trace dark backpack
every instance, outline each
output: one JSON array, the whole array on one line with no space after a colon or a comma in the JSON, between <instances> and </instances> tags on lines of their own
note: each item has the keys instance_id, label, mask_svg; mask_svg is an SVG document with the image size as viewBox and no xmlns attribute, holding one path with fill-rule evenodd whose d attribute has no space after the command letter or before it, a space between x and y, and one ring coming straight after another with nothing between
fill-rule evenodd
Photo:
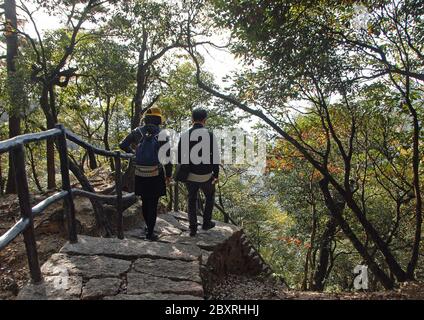
<instances>
[{"instance_id":1,"label":"dark backpack","mask_svg":"<svg viewBox=\"0 0 424 320\"><path fill-rule=\"evenodd\" d=\"M141 135L141 139L136 149L136 164L143 166L155 166L160 164L158 153L160 148L160 144L158 139L159 131L161 130L157 127L150 128L144 127L137 129Z\"/></svg>"}]
</instances>

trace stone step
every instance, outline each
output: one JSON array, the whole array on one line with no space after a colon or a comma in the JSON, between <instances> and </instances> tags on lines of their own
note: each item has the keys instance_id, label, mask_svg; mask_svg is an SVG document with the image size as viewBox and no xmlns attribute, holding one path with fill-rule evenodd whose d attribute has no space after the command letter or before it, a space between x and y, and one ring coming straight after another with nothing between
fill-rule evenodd
<instances>
[{"instance_id":1,"label":"stone step","mask_svg":"<svg viewBox=\"0 0 424 320\"><path fill-rule=\"evenodd\" d=\"M197 261L189 262L181 261L173 260L175 261L159 259L154 260L145 258L134 261L133 270L140 273L143 273L158 277L167 278L178 281L185 280L199 283L203 282L200 276L200 263Z\"/></svg>"},{"instance_id":2,"label":"stone step","mask_svg":"<svg viewBox=\"0 0 424 320\"><path fill-rule=\"evenodd\" d=\"M240 272L261 272L267 274L272 271L265 265L240 229L232 225L217 222L216 227L205 232L199 227L197 236L193 238L188 236L188 214L180 212L174 212L169 214L160 215L157 221L156 230L160 238L158 242L144 241L143 225L139 224L136 228L125 233L126 239L102 238L79 235L77 244L66 243L57 254L53 254L41 268L44 280L40 285L29 284L20 291L17 299L24 300L152 300L202 300L204 296L204 286L209 287L209 283L214 277L223 275L229 270ZM136 204L133 209L134 216L139 210ZM199 218L200 225L203 220Z\"/></svg>"},{"instance_id":3,"label":"stone step","mask_svg":"<svg viewBox=\"0 0 424 320\"><path fill-rule=\"evenodd\" d=\"M190 229L188 228L183 226L178 219L173 216L174 215L168 214L163 214L165 215L161 215L158 217L166 221L174 227L182 231L187 231Z\"/></svg>"},{"instance_id":4,"label":"stone step","mask_svg":"<svg viewBox=\"0 0 424 320\"><path fill-rule=\"evenodd\" d=\"M204 296L203 286L199 283L191 281L175 281L167 278L157 277L146 274L135 272L131 272L127 274L127 295L136 295L148 293L178 294L183 295L188 295L200 297Z\"/></svg>"},{"instance_id":5,"label":"stone step","mask_svg":"<svg viewBox=\"0 0 424 320\"><path fill-rule=\"evenodd\" d=\"M60 254L53 254L47 262L41 268L43 274L49 276L72 275L81 276L85 278L96 278L119 277L129 271L131 265L131 261L124 260L101 256L89 256L71 255L59 253Z\"/></svg>"},{"instance_id":6,"label":"stone step","mask_svg":"<svg viewBox=\"0 0 424 320\"><path fill-rule=\"evenodd\" d=\"M18 296L18 300L72 300L79 299L84 300L101 299L105 298L121 300L125 299L146 300L169 296L170 297L187 296L183 299L202 299L204 295L200 270L201 251L198 247L180 244L175 244L106 238L97 238L80 235L78 243L74 244L67 243L58 254L53 254L41 268L44 280L41 284L29 284L22 289ZM128 295L132 298L123 297Z\"/></svg>"},{"instance_id":7,"label":"stone step","mask_svg":"<svg viewBox=\"0 0 424 320\"><path fill-rule=\"evenodd\" d=\"M85 236L78 236L78 243L72 244L67 242L59 252L71 255L87 255L92 256L96 255L129 260L140 258L163 259L174 260L193 261L200 260L201 252L199 248L193 245L189 245L176 243L166 243L152 242L128 239L121 240L114 238L101 238Z\"/></svg>"},{"instance_id":8,"label":"stone step","mask_svg":"<svg viewBox=\"0 0 424 320\"><path fill-rule=\"evenodd\" d=\"M146 294L136 295L121 294L114 296L108 296L103 299L104 300L130 300L128 301L137 300L174 300L178 301L195 300L203 300L203 298L189 295L166 294L161 294L150 293Z\"/></svg>"},{"instance_id":9,"label":"stone step","mask_svg":"<svg viewBox=\"0 0 424 320\"><path fill-rule=\"evenodd\" d=\"M182 234L185 229L173 216L167 215L162 215L156 219L155 232L161 236L177 236ZM146 235L145 228L145 223L141 222L140 226L134 229L130 229L124 232L125 238L131 238L140 239L144 240Z\"/></svg>"},{"instance_id":10,"label":"stone step","mask_svg":"<svg viewBox=\"0 0 424 320\"><path fill-rule=\"evenodd\" d=\"M113 296L119 294L121 287L123 283L123 280L119 278L104 278L100 279L90 279L83 287L81 299L84 300L94 300L100 299L106 296Z\"/></svg>"},{"instance_id":11,"label":"stone step","mask_svg":"<svg viewBox=\"0 0 424 320\"><path fill-rule=\"evenodd\" d=\"M64 275L62 276L44 276L43 283L35 285L31 283L23 287L23 288L19 293L16 300L79 300L82 291L83 283L82 277L76 276L68 276Z\"/></svg>"},{"instance_id":12,"label":"stone step","mask_svg":"<svg viewBox=\"0 0 424 320\"><path fill-rule=\"evenodd\" d=\"M174 217L181 222L181 221L185 221L187 222L189 221L188 214L184 212L180 212L172 211L174 212L169 212L169 216L170 215ZM197 219L199 224L202 224L203 222L203 218L200 216L198 216Z\"/></svg>"},{"instance_id":13,"label":"stone step","mask_svg":"<svg viewBox=\"0 0 424 320\"><path fill-rule=\"evenodd\" d=\"M234 226L217 222L216 227L210 230L206 231L199 228L198 232L196 237L190 237L188 233L184 233L178 236L173 235L167 236L162 236L159 240L163 242L184 244L187 245L193 245L199 247L204 250L211 251L219 245L223 243L236 233L240 231L240 229Z\"/></svg>"}]
</instances>

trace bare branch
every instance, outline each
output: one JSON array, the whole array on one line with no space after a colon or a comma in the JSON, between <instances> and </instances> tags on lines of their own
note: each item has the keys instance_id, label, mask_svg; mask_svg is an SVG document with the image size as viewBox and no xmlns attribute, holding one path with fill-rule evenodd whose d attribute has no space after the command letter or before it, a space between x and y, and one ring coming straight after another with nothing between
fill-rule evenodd
<instances>
[{"instance_id":1,"label":"bare branch","mask_svg":"<svg viewBox=\"0 0 424 320\"><path fill-rule=\"evenodd\" d=\"M270 126L284 138L297 148L308 161L319 171L325 176L328 176L328 171L305 149L302 145L268 117L260 110L254 109L239 101L234 97L230 95L223 94L212 88L203 82L201 78L201 70L199 62L193 51L189 46L188 50L187 50L196 65L197 71L196 75L198 86L207 92L232 104L237 106L240 109L248 113L261 119Z\"/></svg>"},{"instance_id":2,"label":"bare branch","mask_svg":"<svg viewBox=\"0 0 424 320\"><path fill-rule=\"evenodd\" d=\"M46 72L47 64L47 62L45 54L45 51L42 39L36 23L33 17L33 13L28 9L28 7L21 1L20 0L21 6L16 6L25 12L27 14L31 21L33 25L35 31L37 35L38 40L41 51L42 64L40 63L43 67L43 68ZM38 54L39 56L41 55L39 54Z\"/></svg>"}]
</instances>

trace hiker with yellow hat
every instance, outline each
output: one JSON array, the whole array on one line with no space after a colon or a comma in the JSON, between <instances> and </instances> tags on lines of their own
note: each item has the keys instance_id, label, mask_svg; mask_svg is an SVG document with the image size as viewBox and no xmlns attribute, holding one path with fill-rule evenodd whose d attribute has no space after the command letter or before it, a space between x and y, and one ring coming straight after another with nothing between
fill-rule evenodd
<instances>
[{"instance_id":1,"label":"hiker with yellow hat","mask_svg":"<svg viewBox=\"0 0 424 320\"><path fill-rule=\"evenodd\" d=\"M142 207L143 215L146 225L146 239L152 241L157 241L158 237L154 232L154 228L156 223L158 202L161 197L166 195L166 185L170 182L172 174L172 163L161 163L159 156L159 149L169 142L169 139L158 139L162 131L160 127L164 120L162 113L160 108L154 106L146 111L143 118L142 125L131 132L119 145L121 149L128 153L135 153L136 157L135 164L135 171L134 188L136 196L140 196L142 200ZM134 151L131 145L137 145Z\"/></svg>"}]
</instances>

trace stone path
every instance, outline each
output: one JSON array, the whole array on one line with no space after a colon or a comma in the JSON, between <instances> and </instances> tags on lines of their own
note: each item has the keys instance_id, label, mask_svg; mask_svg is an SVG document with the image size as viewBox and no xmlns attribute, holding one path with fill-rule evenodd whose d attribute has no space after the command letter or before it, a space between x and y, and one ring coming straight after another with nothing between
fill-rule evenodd
<instances>
[{"instance_id":1,"label":"stone path","mask_svg":"<svg viewBox=\"0 0 424 320\"><path fill-rule=\"evenodd\" d=\"M144 224L139 221L136 228L125 233L126 239L121 240L114 238L99 238L80 235L78 243L74 244L67 243L58 253L53 255L42 267L44 282L37 285L29 284L22 289L17 299L26 300L38 300L51 299L60 300L77 299L87 300L94 299L119 300L204 300L206 283L213 273L227 272L231 269L244 268L249 265L243 258L253 260L240 249L243 244L241 230L231 225L217 223L217 227L206 232L201 230L196 238L189 238L187 231L188 227L187 214L178 212L171 213L159 216L156 228L160 236L159 242L144 241ZM263 271L260 265L254 265L255 273ZM208 265L211 260L215 265ZM205 271L210 273L205 277Z\"/></svg>"}]
</instances>

